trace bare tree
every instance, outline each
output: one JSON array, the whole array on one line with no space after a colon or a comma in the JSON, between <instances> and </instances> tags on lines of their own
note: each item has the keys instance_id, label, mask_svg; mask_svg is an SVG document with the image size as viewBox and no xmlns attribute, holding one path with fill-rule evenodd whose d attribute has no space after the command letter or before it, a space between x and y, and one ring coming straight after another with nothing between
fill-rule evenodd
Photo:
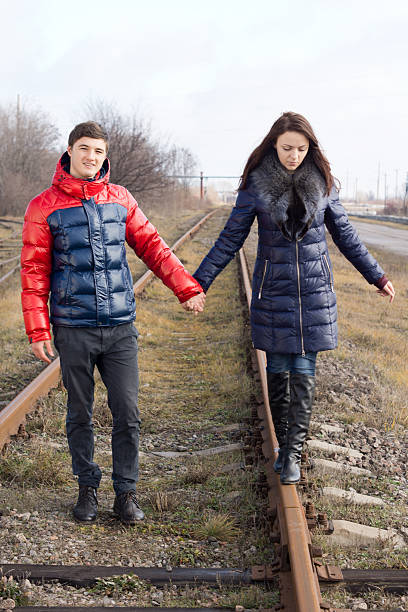
<instances>
[{"instance_id":1,"label":"bare tree","mask_svg":"<svg viewBox=\"0 0 408 612\"><path fill-rule=\"evenodd\" d=\"M193 180L190 177L196 174L197 160L190 150L184 147L172 146L168 152L167 161L167 172L169 176L180 177L179 180L185 190L189 190Z\"/></svg>"},{"instance_id":2,"label":"bare tree","mask_svg":"<svg viewBox=\"0 0 408 612\"><path fill-rule=\"evenodd\" d=\"M142 205L145 209L162 208L182 208L188 206L197 206L197 199L189 193L189 180L183 181L181 187L179 181L171 177L175 175L192 174L195 169L196 161L193 155L188 149L165 145L153 139L149 124L136 115L124 116L111 104L100 100L87 105L87 114L89 118L96 121L102 125L109 135L109 156L111 163L111 180L126 187Z\"/></svg>"},{"instance_id":3,"label":"bare tree","mask_svg":"<svg viewBox=\"0 0 408 612\"><path fill-rule=\"evenodd\" d=\"M57 158L56 146L59 139L59 132L44 113L38 109L29 111L23 108L17 107L0 107L0 213L19 215L23 213L30 199L49 186Z\"/></svg>"},{"instance_id":4,"label":"bare tree","mask_svg":"<svg viewBox=\"0 0 408 612\"><path fill-rule=\"evenodd\" d=\"M135 115L123 117L113 105L102 101L88 105L88 112L92 119L101 124L109 134L109 157L111 161L111 180L126 187L136 197L165 188L168 184L166 173L166 162L167 152L157 143L153 141L149 126Z\"/></svg>"}]
</instances>

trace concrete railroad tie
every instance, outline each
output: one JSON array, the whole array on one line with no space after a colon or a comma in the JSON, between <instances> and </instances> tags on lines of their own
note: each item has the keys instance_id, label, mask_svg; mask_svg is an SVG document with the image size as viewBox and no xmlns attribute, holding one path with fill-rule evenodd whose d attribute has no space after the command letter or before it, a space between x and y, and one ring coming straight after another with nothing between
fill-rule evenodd
<instances>
[{"instance_id":1,"label":"concrete railroad tie","mask_svg":"<svg viewBox=\"0 0 408 612\"><path fill-rule=\"evenodd\" d=\"M309 449L320 450L326 452L330 454L341 454L347 456L358 458L362 458L364 454L351 448L337 445L318 440L310 440L306 442Z\"/></svg>"},{"instance_id":2,"label":"concrete railroad tie","mask_svg":"<svg viewBox=\"0 0 408 612\"><path fill-rule=\"evenodd\" d=\"M344 501L358 505L370 505L385 506L388 504L379 497L373 496L360 494L355 491L349 491L334 487L324 487L322 491L324 496L333 499L340 499Z\"/></svg>"}]
</instances>

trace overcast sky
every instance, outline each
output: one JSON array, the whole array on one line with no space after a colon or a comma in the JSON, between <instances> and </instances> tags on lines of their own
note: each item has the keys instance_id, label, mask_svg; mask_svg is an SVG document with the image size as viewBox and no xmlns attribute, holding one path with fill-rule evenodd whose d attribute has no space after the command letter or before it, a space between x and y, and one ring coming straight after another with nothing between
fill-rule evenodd
<instances>
[{"instance_id":1,"label":"overcast sky","mask_svg":"<svg viewBox=\"0 0 408 612\"><path fill-rule=\"evenodd\" d=\"M65 141L72 126L83 118L86 101L101 99L114 103L125 113L137 112L151 123L155 133L179 145L190 148L199 160L199 169L210 175L240 175L249 155L281 113L290 110L304 114L312 124L337 176L352 195L358 178L358 188L376 191L378 165L381 161L381 197L384 193L384 173L387 172L389 196L395 194L396 170L401 185L408 170L408 69L408 0L294 0L290 2L269 0L117 0L53 2L49 0L0 0L1 18L0 58L1 75L0 104L14 103L19 93L26 108L42 107L58 126Z\"/></svg>"}]
</instances>

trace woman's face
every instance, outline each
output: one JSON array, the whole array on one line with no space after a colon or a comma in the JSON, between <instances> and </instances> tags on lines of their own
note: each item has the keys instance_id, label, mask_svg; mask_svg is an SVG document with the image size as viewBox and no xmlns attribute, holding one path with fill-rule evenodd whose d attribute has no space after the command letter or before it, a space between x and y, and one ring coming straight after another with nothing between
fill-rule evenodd
<instances>
[{"instance_id":1,"label":"woman's face","mask_svg":"<svg viewBox=\"0 0 408 612\"><path fill-rule=\"evenodd\" d=\"M277 139L275 146L280 163L288 170L292 172L298 168L304 159L308 151L309 145L309 140L301 133L293 131L287 131L280 135Z\"/></svg>"}]
</instances>

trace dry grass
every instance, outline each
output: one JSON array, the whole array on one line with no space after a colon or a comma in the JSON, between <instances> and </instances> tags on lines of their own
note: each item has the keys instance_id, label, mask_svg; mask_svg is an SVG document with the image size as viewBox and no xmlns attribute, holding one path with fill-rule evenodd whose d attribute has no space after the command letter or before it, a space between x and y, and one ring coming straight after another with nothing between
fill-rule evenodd
<instances>
[{"instance_id":1,"label":"dry grass","mask_svg":"<svg viewBox=\"0 0 408 612\"><path fill-rule=\"evenodd\" d=\"M66 394L60 386L60 389L51 393L47 396L42 398L37 402L35 411L27 416L26 431L30 434L35 433L54 437L63 436L65 441Z\"/></svg>"},{"instance_id":2,"label":"dry grass","mask_svg":"<svg viewBox=\"0 0 408 612\"><path fill-rule=\"evenodd\" d=\"M393 594L385 592L382 588L378 587L360 595L351 593L340 587L333 586L332 588L322 588L322 596L325 601L330 601L331 605L337 608L345 608L349 609L353 605L359 607L351 609L369 609L388 610L396 612L404 610L404 602L400 594ZM368 606L368 608L362 608L361 604Z\"/></svg>"},{"instance_id":3,"label":"dry grass","mask_svg":"<svg viewBox=\"0 0 408 612\"><path fill-rule=\"evenodd\" d=\"M141 334L140 347L141 405L149 406L149 420L156 418L158 422L156 431L160 430L161 424L169 418L176 424L183 423L186 429L194 429L194 419L205 410L206 419L237 420L245 407L242 403L242 396L247 394L252 384L242 366L245 361L245 344L241 320L242 307L239 301L233 301L228 317L220 308L219 286L210 292L207 302L206 313L201 317L187 315L163 286L158 283L147 288L145 299L139 301L137 326ZM215 337L218 341L222 335L228 342L220 345L216 357L208 347ZM234 282L230 271L224 273L224 282ZM198 262L197 256L195 261L187 261L188 268L194 270ZM184 336L174 336L173 332L182 332ZM225 410L228 406L230 415L226 417ZM183 338L194 338L184 343Z\"/></svg>"},{"instance_id":4,"label":"dry grass","mask_svg":"<svg viewBox=\"0 0 408 612\"><path fill-rule=\"evenodd\" d=\"M385 270L388 277L393 281L397 294L393 304L378 295L374 287L368 285L345 258L332 246L331 255L335 272L335 287L338 300L339 320L339 348L326 358L340 359L354 363L358 362L372 371L375 382L384 387L386 392L381 406L377 406L376 410L382 420L381 427L394 421L408 427L408 372L406 362L408 351L408 305L407 296L408 274L408 260L378 249L369 249Z\"/></svg>"},{"instance_id":5,"label":"dry grass","mask_svg":"<svg viewBox=\"0 0 408 612\"><path fill-rule=\"evenodd\" d=\"M180 210L172 214L160 214L156 213L147 216L151 222L155 226L166 243L170 246L184 233L204 216L206 210ZM131 248L127 246L127 256L130 268L134 281L142 275L147 269L146 265L139 259Z\"/></svg>"},{"instance_id":6,"label":"dry grass","mask_svg":"<svg viewBox=\"0 0 408 612\"><path fill-rule=\"evenodd\" d=\"M180 492L168 491L164 491L160 490L149 495L150 502L152 506L158 513L163 514L161 513L172 511L177 508L178 505L182 503L182 496Z\"/></svg>"},{"instance_id":7,"label":"dry grass","mask_svg":"<svg viewBox=\"0 0 408 612\"><path fill-rule=\"evenodd\" d=\"M70 471L70 462L68 453L50 448L39 443L38 439L34 439L24 444L24 449L12 444L1 458L0 465L0 480L6 483L28 487L38 487L43 485L53 487L66 486L72 479Z\"/></svg>"},{"instance_id":8,"label":"dry grass","mask_svg":"<svg viewBox=\"0 0 408 612\"><path fill-rule=\"evenodd\" d=\"M240 531L236 524L236 520L227 513L214 513L206 512L203 518L203 522L199 525L197 527L195 531L195 535L198 539L205 540L209 538L214 538L220 541L228 541L236 539L240 535Z\"/></svg>"},{"instance_id":9,"label":"dry grass","mask_svg":"<svg viewBox=\"0 0 408 612\"><path fill-rule=\"evenodd\" d=\"M207 482L210 477L214 474L214 467L213 462L205 461L193 460L188 466L187 472L182 476L180 481L181 485L186 485L203 483Z\"/></svg>"}]
</instances>

